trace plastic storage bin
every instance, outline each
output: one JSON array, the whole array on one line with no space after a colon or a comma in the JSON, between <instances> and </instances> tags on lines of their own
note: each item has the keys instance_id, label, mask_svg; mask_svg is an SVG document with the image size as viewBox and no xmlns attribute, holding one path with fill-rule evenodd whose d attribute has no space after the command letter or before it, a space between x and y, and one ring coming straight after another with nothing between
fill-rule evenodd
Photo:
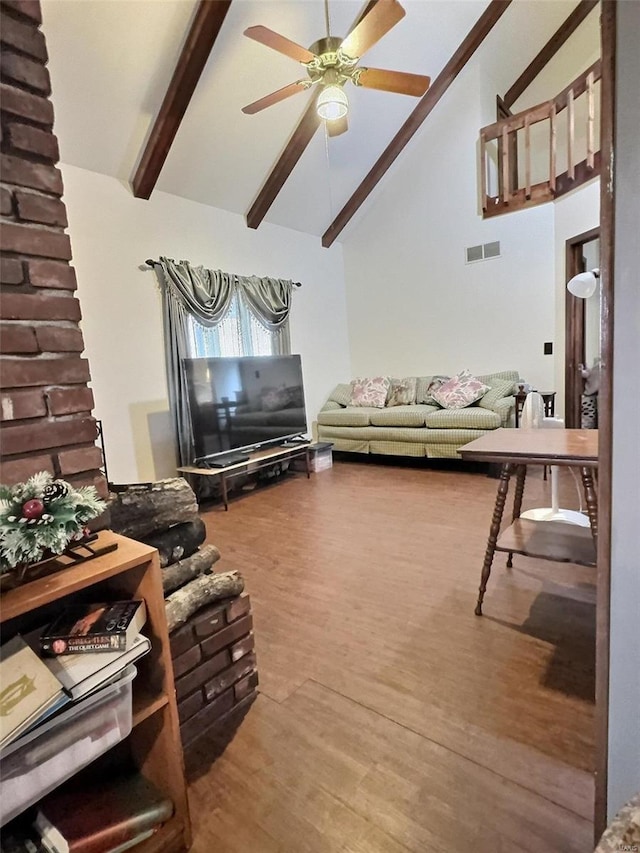
<instances>
[{"instance_id":1,"label":"plastic storage bin","mask_svg":"<svg viewBox=\"0 0 640 853\"><path fill-rule=\"evenodd\" d=\"M137 672L135 666L128 665L118 680L104 687L6 747L0 757L0 827L5 824L51 791L56 787L130 734L132 726L132 682Z\"/></svg>"},{"instance_id":2,"label":"plastic storage bin","mask_svg":"<svg viewBox=\"0 0 640 853\"><path fill-rule=\"evenodd\" d=\"M328 447L319 448L314 455L311 456L310 467L313 472L318 472L332 468L333 461L332 452L332 444Z\"/></svg>"}]
</instances>

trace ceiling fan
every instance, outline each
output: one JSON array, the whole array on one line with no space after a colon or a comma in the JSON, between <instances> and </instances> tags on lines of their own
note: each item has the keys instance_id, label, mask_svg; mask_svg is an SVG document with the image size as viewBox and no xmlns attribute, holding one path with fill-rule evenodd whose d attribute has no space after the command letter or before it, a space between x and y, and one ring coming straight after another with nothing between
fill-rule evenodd
<instances>
[{"instance_id":1,"label":"ceiling fan","mask_svg":"<svg viewBox=\"0 0 640 853\"><path fill-rule=\"evenodd\" d=\"M324 0L328 35L318 40L307 49L264 26L252 26L244 31L244 35L301 63L306 69L308 77L290 84L244 107L242 111L247 114L254 114L295 94L316 86L320 87L316 102L316 110L320 118L326 120L329 135L334 136L347 130L348 99L343 86L349 80L357 86L420 97L425 93L430 83L429 76L358 66L360 58L404 17L405 11L397 0L377 0L343 40L329 34L328 0Z\"/></svg>"}]
</instances>

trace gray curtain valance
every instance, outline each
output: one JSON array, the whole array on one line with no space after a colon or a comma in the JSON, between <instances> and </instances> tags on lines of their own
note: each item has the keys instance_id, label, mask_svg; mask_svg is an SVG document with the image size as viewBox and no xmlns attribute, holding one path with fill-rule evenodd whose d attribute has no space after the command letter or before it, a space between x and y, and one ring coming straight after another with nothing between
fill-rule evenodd
<instances>
[{"instance_id":1,"label":"gray curtain valance","mask_svg":"<svg viewBox=\"0 0 640 853\"><path fill-rule=\"evenodd\" d=\"M159 264L163 271L164 285L173 298L181 302L186 311L191 314L204 326L211 327L219 324L230 308L234 294L238 294L259 322L271 331L278 331L287 321L290 313L293 282L289 280L253 276L249 277L234 275L217 270L210 270L201 266L195 267L185 261L176 262L165 257L160 257Z\"/></svg>"}]
</instances>

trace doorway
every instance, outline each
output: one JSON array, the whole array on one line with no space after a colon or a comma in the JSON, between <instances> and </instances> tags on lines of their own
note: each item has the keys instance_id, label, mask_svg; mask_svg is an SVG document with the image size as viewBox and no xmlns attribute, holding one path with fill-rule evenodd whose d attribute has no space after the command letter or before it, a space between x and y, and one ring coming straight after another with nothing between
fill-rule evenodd
<instances>
[{"instance_id":1,"label":"doorway","mask_svg":"<svg viewBox=\"0 0 640 853\"><path fill-rule=\"evenodd\" d=\"M600 357L600 286L588 300L577 297L566 290L565 301L565 426L570 429L582 428L582 399L584 387L583 368L592 369ZM566 243L566 282L579 273L600 267L600 228L595 228L571 238Z\"/></svg>"}]
</instances>

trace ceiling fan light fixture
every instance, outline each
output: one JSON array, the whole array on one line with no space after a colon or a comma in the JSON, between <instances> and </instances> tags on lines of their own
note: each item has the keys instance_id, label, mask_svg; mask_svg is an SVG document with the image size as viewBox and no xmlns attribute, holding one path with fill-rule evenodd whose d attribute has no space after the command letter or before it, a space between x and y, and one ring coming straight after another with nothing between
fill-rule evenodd
<instances>
[{"instance_id":1,"label":"ceiling fan light fixture","mask_svg":"<svg viewBox=\"0 0 640 853\"><path fill-rule=\"evenodd\" d=\"M348 99L342 87L338 85L329 85L324 87L317 99L316 110L321 119L330 121L342 118L346 116L348 112Z\"/></svg>"}]
</instances>

